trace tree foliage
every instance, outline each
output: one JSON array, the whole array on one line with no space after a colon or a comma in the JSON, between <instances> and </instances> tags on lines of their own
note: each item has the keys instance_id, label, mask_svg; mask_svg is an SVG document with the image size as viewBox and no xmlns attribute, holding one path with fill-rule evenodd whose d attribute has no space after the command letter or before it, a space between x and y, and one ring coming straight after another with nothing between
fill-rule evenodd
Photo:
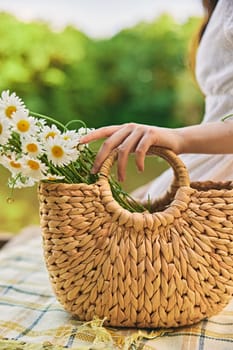
<instances>
[{"instance_id":1,"label":"tree foliage","mask_svg":"<svg viewBox=\"0 0 233 350\"><path fill-rule=\"evenodd\" d=\"M69 26L60 32L53 32L46 23L36 22L24 23L3 12L0 16L0 62L1 70L0 89L10 89L22 97L31 110L43 113L64 121L81 118L86 121L88 127L98 127L103 125L123 123L131 121L174 127L200 121L203 107L202 97L192 80L191 73L187 73L187 49L190 38L199 20L192 19L182 25L176 23L171 17L164 15L151 23L141 23L130 29L124 30L112 38L105 40L92 40L74 28Z\"/></svg>"}]
</instances>

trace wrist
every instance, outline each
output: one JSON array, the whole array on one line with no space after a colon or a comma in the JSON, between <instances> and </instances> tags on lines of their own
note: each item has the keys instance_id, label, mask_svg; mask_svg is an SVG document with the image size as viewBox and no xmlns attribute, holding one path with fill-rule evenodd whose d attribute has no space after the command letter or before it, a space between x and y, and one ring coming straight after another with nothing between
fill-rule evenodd
<instances>
[{"instance_id":1,"label":"wrist","mask_svg":"<svg viewBox=\"0 0 233 350\"><path fill-rule=\"evenodd\" d=\"M185 136L185 128L176 128L178 129L174 129L174 131L176 135L176 152L177 154L188 153L187 148L188 150L187 143L187 138Z\"/></svg>"}]
</instances>

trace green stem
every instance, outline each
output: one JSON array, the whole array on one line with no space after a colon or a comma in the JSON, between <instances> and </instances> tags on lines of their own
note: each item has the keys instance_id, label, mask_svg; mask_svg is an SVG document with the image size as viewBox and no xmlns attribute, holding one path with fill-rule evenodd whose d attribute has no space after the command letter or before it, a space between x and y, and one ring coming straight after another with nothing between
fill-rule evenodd
<instances>
[{"instance_id":1,"label":"green stem","mask_svg":"<svg viewBox=\"0 0 233 350\"><path fill-rule=\"evenodd\" d=\"M87 183L86 179L79 173L81 172L78 172L78 171L75 167L73 163L71 163L72 169L75 176L76 177L78 177L81 181L83 183ZM74 182L77 182L77 178L76 181Z\"/></svg>"},{"instance_id":2,"label":"green stem","mask_svg":"<svg viewBox=\"0 0 233 350\"><path fill-rule=\"evenodd\" d=\"M69 126L74 123L79 123L84 126L85 129L87 129L87 127L85 123L86 122L81 121L83 120L76 119L78 120L72 120L65 124L65 126L68 130L68 126Z\"/></svg>"},{"instance_id":3,"label":"green stem","mask_svg":"<svg viewBox=\"0 0 233 350\"><path fill-rule=\"evenodd\" d=\"M31 111L30 112L31 115L36 117L43 118L52 122L56 124L61 127L63 131L67 131L67 129L65 125L64 125L60 122L51 117L41 114Z\"/></svg>"},{"instance_id":4,"label":"green stem","mask_svg":"<svg viewBox=\"0 0 233 350\"><path fill-rule=\"evenodd\" d=\"M9 145L12 146L13 146L14 149L12 150L18 153L21 153L21 143L20 138L18 133L17 135L17 133L13 131L11 137L9 141Z\"/></svg>"},{"instance_id":5,"label":"green stem","mask_svg":"<svg viewBox=\"0 0 233 350\"><path fill-rule=\"evenodd\" d=\"M230 114L222 118L221 117L221 121L224 121L229 118L233 116L233 113Z\"/></svg>"},{"instance_id":6,"label":"green stem","mask_svg":"<svg viewBox=\"0 0 233 350\"><path fill-rule=\"evenodd\" d=\"M68 183L75 183L78 181L75 181L74 176L72 175L74 175L70 170L68 166L64 167L66 168L57 167L53 166L53 170L55 173L56 171L58 175L64 176Z\"/></svg>"},{"instance_id":7,"label":"green stem","mask_svg":"<svg viewBox=\"0 0 233 350\"><path fill-rule=\"evenodd\" d=\"M44 155L40 158L43 163L46 164L49 169L50 173L54 175L64 176L63 182L64 181L68 183L70 182L73 183L73 180L69 175L66 170L64 171L62 171L62 169L53 165L53 163L48 160L46 155Z\"/></svg>"},{"instance_id":8,"label":"green stem","mask_svg":"<svg viewBox=\"0 0 233 350\"><path fill-rule=\"evenodd\" d=\"M128 193L124 191L121 187L113 178L109 178L109 182L111 187L114 198L126 209L127 209L132 212L140 212L148 210L144 207L144 206L140 204L131 197Z\"/></svg>"},{"instance_id":9,"label":"green stem","mask_svg":"<svg viewBox=\"0 0 233 350\"><path fill-rule=\"evenodd\" d=\"M10 203L11 203L15 200L13 198L13 194L15 187L15 185L17 181L20 177L21 176L19 172L19 175L18 173L12 182L12 186L11 188L9 197L7 198L7 202Z\"/></svg>"}]
</instances>

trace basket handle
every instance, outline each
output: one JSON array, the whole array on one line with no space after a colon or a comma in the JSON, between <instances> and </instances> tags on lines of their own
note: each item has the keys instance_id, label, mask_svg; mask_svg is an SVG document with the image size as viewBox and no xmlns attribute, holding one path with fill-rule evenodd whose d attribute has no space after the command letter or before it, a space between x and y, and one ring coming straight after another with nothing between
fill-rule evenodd
<instances>
[{"instance_id":1,"label":"basket handle","mask_svg":"<svg viewBox=\"0 0 233 350\"><path fill-rule=\"evenodd\" d=\"M174 179L170 191L173 193L175 193L179 187L186 186L190 187L190 181L187 169L182 161L173 151L157 146L151 146L146 155L155 155L159 156L167 161L173 169L174 175ZM108 178L110 174L111 168L117 158L118 153L116 148L111 153L107 159L103 163L100 169L99 173L99 177Z\"/></svg>"}]
</instances>

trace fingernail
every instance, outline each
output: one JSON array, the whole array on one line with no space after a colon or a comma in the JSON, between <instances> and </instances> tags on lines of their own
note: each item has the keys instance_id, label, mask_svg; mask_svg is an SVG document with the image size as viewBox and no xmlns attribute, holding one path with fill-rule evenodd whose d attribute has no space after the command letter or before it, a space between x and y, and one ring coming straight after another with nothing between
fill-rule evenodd
<instances>
[{"instance_id":1,"label":"fingernail","mask_svg":"<svg viewBox=\"0 0 233 350\"><path fill-rule=\"evenodd\" d=\"M137 171L140 173L142 173L144 171L143 167L137 167Z\"/></svg>"},{"instance_id":2,"label":"fingernail","mask_svg":"<svg viewBox=\"0 0 233 350\"><path fill-rule=\"evenodd\" d=\"M118 179L119 182L123 182L124 180L125 179L121 176L119 176Z\"/></svg>"}]
</instances>

